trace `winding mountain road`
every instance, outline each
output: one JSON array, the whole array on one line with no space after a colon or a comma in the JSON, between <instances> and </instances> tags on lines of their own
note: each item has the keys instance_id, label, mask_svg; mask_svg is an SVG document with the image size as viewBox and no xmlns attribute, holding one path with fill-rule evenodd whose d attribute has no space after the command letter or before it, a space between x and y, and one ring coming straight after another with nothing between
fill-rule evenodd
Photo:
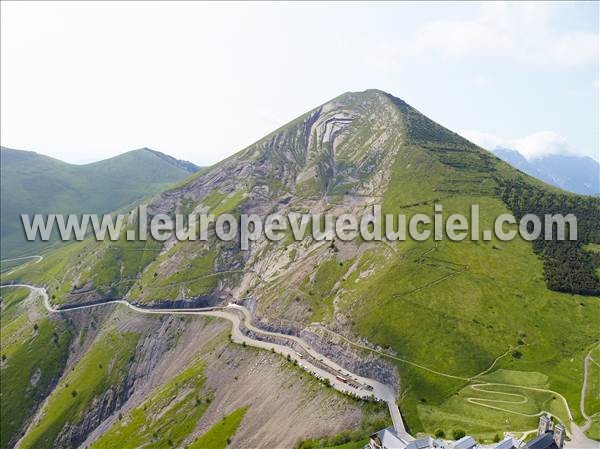
<instances>
[{"instance_id":1,"label":"winding mountain road","mask_svg":"<svg viewBox=\"0 0 600 449\"><path fill-rule=\"evenodd\" d=\"M353 374L325 356L319 353L299 337L263 330L252 325L250 312L245 307L235 304L219 307L188 309L164 309L139 307L124 300L114 300L96 304L78 306L67 308L56 308L50 303L48 294L45 289L27 284L9 284L0 287L20 287L27 288L42 298L45 309L51 314L60 313L68 313L88 309L102 307L113 304L120 304L138 313L154 315L193 315L208 316L225 319L232 323L231 340L236 343L276 352L289 359L294 360L304 369L320 379L327 379L333 388L339 391L365 398L374 397L387 403L394 427L399 435L408 440L413 440L406 430L401 414L396 402L396 396L392 387L372 379ZM310 356L305 358L292 348L281 344L251 338L243 333L241 329L242 324L255 334L287 340L299 345ZM353 382L343 382L337 377L339 375ZM323 364L327 369L322 368Z\"/></svg>"},{"instance_id":2,"label":"winding mountain road","mask_svg":"<svg viewBox=\"0 0 600 449\"><path fill-rule=\"evenodd\" d=\"M568 402L564 396L556 391L548 389L523 385L482 381L481 377L490 372L495 366L499 360L509 354L514 348L510 348L504 353L498 356L487 369L473 376L465 377L442 372L414 362L353 341L342 335L318 323L311 323L312 327L321 329L343 340L352 346L375 353L384 357L402 362L441 376L468 382L479 382L469 385L474 391L498 394L499 396L519 398L518 402L505 399L487 399L472 397L465 398L471 404L521 416L538 416L544 413L550 414L559 419L552 413L542 410L534 414L526 414L491 404L511 404L522 403L525 396L521 394L486 390L485 387L492 387L496 386L533 391L551 394L561 401L569 419L567 434L570 439L565 444L566 449L600 449L600 443L587 437L585 433L591 424L591 417L587 416L583 409L587 387L588 369L589 363L596 363L591 354L593 347L584 359L584 381L582 387L580 408L586 421L583 426L578 426L569 407ZM533 430L524 433L537 432Z\"/></svg>"},{"instance_id":3,"label":"winding mountain road","mask_svg":"<svg viewBox=\"0 0 600 449\"><path fill-rule=\"evenodd\" d=\"M580 411L586 422L584 425L584 429L587 430L591 424L591 417L586 413L585 408L585 401L587 392L588 378L589 366L590 362L597 364L592 357L592 352L598 347L595 344L586 355L584 359L584 380L582 386L580 400Z\"/></svg>"},{"instance_id":4,"label":"winding mountain road","mask_svg":"<svg viewBox=\"0 0 600 449\"><path fill-rule=\"evenodd\" d=\"M392 387L372 379L353 374L325 356L319 353L299 337L260 329L253 325L250 311L241 305L232 303L225 306L202 308L171 309L147 308L134 305L124 300L113 300L101 303L64 308L57 308L52 305L45 289L27 284L9 284L0 287L23 287L42 297L45 309L50 313L66 313L86 309L102 307L113 304L120 304L138 313L165 315L192 315L209 316L229 320L232 324L231 340L236 343L276 352L285 357L296 361L298 365L319 379L327 379L333 388L339 391L365 398L372 396L387 403L394 427L399 435L408 440L415 439L406 431L401 414L396 402L396 396ZM470 386L477 392L491 386L510 387L554 394L562 401L569 417L571 432L567 432L570 439L565 445L568 449L578 449L587 448L600 449L600 445L586 436L585 432L591 424L591 419L585 412L584 407L589 363L594 361L591 357L592 348L584 359L584 381L582 386L580 407L582 415L586 421L580 428L575 422L565 397L555 391L546 389L512 384L482 382ZM499 359L509 353L512 348L495 359L491 366L481 373L471 377L464 377L441 372L405 359L357 343L317 323L311 325L336 335L352 345L414 366L441 376L472 382L491 371ZM509 413L522 414L491 404L514 403L508 397L521 398L520 394L501 392L507 399L486 400L481 398L468 398L468 402L481 406L495 409ZM252 338L242 332L242 326L256 335L286 340L297 345L305 351L308 357L302 357L293 347ZM37 260L15 267L8 275L32 263L40 263L44 256L28 256L4 261L14 261L28 259ZM338 379L338 375L352 381L345 382ZM537 416L543 412L529 416Z\"/></svg>"},{"instance_id":5,"label":"winding mountain road","mask_svg":"<svg viewBox=\"0 0 600 449\"><path fill-rule=\"evenodd\" d=\"M592 356L592 352L597 348L597 344L595 344L586 355L584 359L584 378L581 391L580 402L580 410L581 414L585 420L584 424L581 426L574 426L572 440L577 444L572 447L587 447L591 443L595 443L595 449L600 449L600 443L590 439L585 434L592 424L592 417L587 414L585 410L585 401L587 392L589 368L589 363L596 363Z\"/></svg>"},{"instance_id":6,"label":"winding mountain road","mask_svg":"<svg viewBox=\"0 0 600 449\"><path fill-rule=\"evenodd\" d=\"M39 255L35 255L31 256L26 256L15 258L8 259L4 259L0 262L11 262L30 259L35 259L35 261L33 262L29 262L19 265L13 269L4 274L5 276L8 275L12 274L18 270L27 266L31 264L36 264L42 261L43 260L43 256Z\"/></svg>"}]
</instances>

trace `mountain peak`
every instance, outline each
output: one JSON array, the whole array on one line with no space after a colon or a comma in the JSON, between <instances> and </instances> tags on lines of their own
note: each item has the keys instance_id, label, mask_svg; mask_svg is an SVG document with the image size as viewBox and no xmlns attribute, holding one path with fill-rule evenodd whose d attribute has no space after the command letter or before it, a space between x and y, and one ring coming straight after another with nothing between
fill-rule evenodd
<instances>
[{"instance_id":1,"label":"mountain peak","mask_svg":"<svg viewBox=\"0 0 600 449\"><path fill-rule=\"evenodd\" d=\"M161 152L147 148L144 150L148 151L162 159L179 168L183 169L191 174L197 172L201 168L193 163L185 160L177 159L171 156Z\"/></svg>"}]
</instances>

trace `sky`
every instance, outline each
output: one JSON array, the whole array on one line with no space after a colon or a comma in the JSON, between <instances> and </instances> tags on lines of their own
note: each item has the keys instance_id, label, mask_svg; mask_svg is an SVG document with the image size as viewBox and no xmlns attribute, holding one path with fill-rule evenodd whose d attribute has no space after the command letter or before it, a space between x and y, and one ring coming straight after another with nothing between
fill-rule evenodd
<instances>
[{"instance_id":1,"label":"sky","mask_svg":"<svg viewBox=\"0 0 600 449\"><path fill-rule=\"evenodd\" d=\"M1 137L2 146L39 152L73 163L88 163L144 146L205 166L220 161L303 113L344 92L378 88L401 98L434 120L487 148L502 146L517 149L530 159L552 153L587 155L599 160L599 2L565 3L314 3L86 2L25 2L1 2Z\"/></svg>"}]
</instances>

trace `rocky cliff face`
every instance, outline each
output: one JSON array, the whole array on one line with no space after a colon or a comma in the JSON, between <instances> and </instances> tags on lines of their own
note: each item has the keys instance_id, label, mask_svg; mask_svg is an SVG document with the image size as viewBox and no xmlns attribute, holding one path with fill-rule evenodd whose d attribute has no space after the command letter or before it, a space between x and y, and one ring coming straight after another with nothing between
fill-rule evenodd
<instances>
[{"instance_id":1,"label":"rocky cliff face","mask_svg":"<svg viewBox=\"0 0 600 449\"><path fill-rule=\"evenodd\" d=\"M377 202L382 196L389 182L390 171L403 137L402 115L392 101L382 92L371 91L365 94L345 94L309 112L293 122L205 172L182 187L158 195L148 205L149 213L185 213L191 210L210 212L217 209L221 212L240 211L262 215L275 212L284 213L306 211L320 213L333 207L336 213L360 211ZM209 246L197 243L176 242L175 237L164 246L169 249L157 269L157 276L166 276L184 269L190 257L199 257L204 251L217 248L218 255L214 264L214 272L245 271L238 276L219 277L220 281L213 292L216 297L232 297L260 278L273 276L285 263L279 250L263 240L256 242L250 252L240 252L235 244L217 243L213 235ZM310 252L314 246L307 241L295 249L301 254ZM225 205L230 201L231 209L214 207L215 195L223 198L220 204ZM150 301L155 299L143 292L138 299Z\"/></svg>"},{"instance_id":2,"label":"rocky cliff face","mask_svg":"<svg viewBox=\"0 0 600 449\"><path fill-rule=\"evenodd\" d=\"M150 205L157 211L175 210L184 198L199 203L216 189L224 193L242 190L247 192L247 203L263 204L265 199L272 201L282 200L290 197L295 200L312 196L319 198L329 194L350 192L363 195L380 194L389 173L389 166L394 157L401 127L401 116L390 100L384 94L374 91L367 94L346 94L331 101L304 115L237 154L213 167L183 187L158 196Z\"/></svg>"},{"instance_id":3,"label":"rocky cliff face","mask_svg":"<svg viewBox=\"0 0 600 449\"><path fill-rule=\"evenodd\" d=\"M459 137L427 119L401 100L380 91L373 90L360 93L347 93L318 107L222 162L202 172L185 184L159 194L147 204L149 213L186 214L192 212L229 212L265 215L276 212L286 215L300 212L361 215L372 211L373 205L382 203L386 194L399 179L393 179L392 168L400 162L409 169L417 152L411 147L416 142L442 141L449 146L465 143ZM255 318L263 327L301 334L314 319L346 333L353 322L352 311L342 306L343 282L357 276L356 282L369 277L375 270L361 267L360 259L369 252L379 253L384 259L392 257L393 251L385 246L367 242L319 242L308 237L298 242L288 238L278 243L262 238L252 243L249 251L241 251L237 242L219 242L212 231L208 242L180 242L173 238L163 244L154 245L145 260L137 259L137 273L122 281L118 294L135 303L164 307L207 306L245 298L252 300ZM115 296L114 290L101 289L93 277L84 282L78 279L76 287L67 293L67 302L101 301ZM128 247L91 248L87 259L77 262L84 267L89 259L91 264L121 264L120 272L130 270L125 264ZM360 369L362 374L397 382L397 375L391 367L369 363ZM356 356L346 356L340 347L329 352L330 356L359 367ZM324 275L319 275L313 268L331 264L334 278L322 285ZM327 303L325 314L314 309L322 308L320 301ZM469 149L473 158L480 156L475 147ZM443 154L459 151L443 147ZM107 259L116 250L117 258ZM316 345L317 338L308 332Z\"/></svg>"},{"instance_id":4,"label":"rocky cliff face","mask_svg":"<svg viewBox=\"0 0 600 449\"><path fill-rule=\"evenodd\" d=\"M185 330L185 323L173 318L159 319L151 318L139 320L135 318L129 323L123 323L120 327L120 331L131 331L141 333L138 343L126 366L122 368L123 376L119 376L120 381L109 385L99 394L92 399L77 422L66 422L59 432L53 443L53 447L66 449L80 446L92 432L106 420L117 413L135 392L139 388L145 385L159 364L164 361L168 353L177 343L178 336ZM116 317L128 317L127 313L117 310L112 313L90 316L86 317L80 313L75 319L74 325L75 329L88 328L93 323L94 327L112 326L110 321ZM70 363L74 370L74 363L85 353L81 352L74 356ZM86 340L92 341L97 337L98 333L92 333ZM82 340L79 345L88 346Z\"/></svg>"},{"instance_id":5,"label":"rocky cliff face","mask_svg":"<svg viewBox=\"0 0 600 449\"><path fill-rule=\"evenodd\" d=\"M251 410L244 419L244 423L231 444L235 447L293 447L300 440L308 437L331 434L360 425L361 419L368 418L360 403L326 389L278 355L263 351L256 351L230 343L227 337L229 331L228 322L203 318L150 319L150 324L133 316L134 324L127 323L125 330L154 329L141 338L124 382L119 387L124 393L118 401L109 389L88 409L85 420L76 427L65 425L56 447L72 447L76 441L80 447L93 447L94 442L112 428L130 421L132 410L151 406L165 385L173 382L179 375L192 367L201 359L205 368L202 376L205 380L202 396L212 398L199 423L193 423L188 443L218 422L227 414L242 406L250 406ZM189 387L182 383L180 389L173 390L163 409L153 410L144 426L150 435L154 430L163 437L170 432L170 426L153 427L163 414L169 414L189 393ZM375 419L385 413L385 406L375 410ZM103 400L111 406L100 407Z\"/></svg>"},{"instance_id":6,"label":"rocky cliff face","mask_svg":"<svg viewBox=\"0 0 600 449\"><path fill-rule=\"evenodd\" d=\"M86 411L82 421L76 424L67 423L62 429L53 444L55 448L67 448L76 447L85 440L88 434L96 428L104 420L121 407L127 398L126 394L121 385L117 385L106 390L98 397L95 398L91 408Z\"/></svg>"}]
</instances>

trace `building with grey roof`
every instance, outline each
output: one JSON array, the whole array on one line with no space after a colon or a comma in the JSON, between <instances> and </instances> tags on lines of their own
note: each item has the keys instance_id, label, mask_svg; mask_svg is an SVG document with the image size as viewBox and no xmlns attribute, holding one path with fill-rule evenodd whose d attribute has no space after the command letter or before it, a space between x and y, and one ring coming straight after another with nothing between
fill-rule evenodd
<instances>
[{"instance_id":1,"label":"building with grey roof","mask_svg":"<svg viewBox=\"0 0 600 449\"><path fill-rule=\"evenodd\" d=\"M471 449L476 448L478 444L476 440L471 436L468 436L468 435L461 438L454 443L454 449Z\"/></svg>"},{"instance_id":2,"label":"building with grey roof","mask_svg":"<svg viewBox=\"0 0 600 449\"><path fill-rule=\"evenodd\" d=\"M409 443L406 449L426 449L434 447L440 447L441 441L438 441L436 446L436 440L429 436L419 438Z\"/></svg>"},{"instance_id":3,"label":"building with grey roof","mask_svg":"<svg viewBox=\"0 0 600 449\"><path fill-rule=\"evenodd\" d=\"M526 444L526 449L559 449L555 442L553 438L553 434L550 432L538 436Z\"/></svg>"},{"instance_id":4,"label":"building with grey roof","mask_svg":"<svg viewBox=\"0 0 600 449\"><path fill-rule=\"evenodd\" d=\"M489 445L481 445L471 436L466 436L454 442L434 438L430 436L421 437L416 439L405 433L398 434L393 426L386 428L370 436L370 440L364 449L563 449L567 431L564 425L560 423L553 424L552 417L545 413L540 416L536 437L525 444L515 439L509 434L500 442Z\"/></svg>"},{"instance_id":5,"label":"building with grey roof","mask_svg":"<svg viewBox=\"0 0 600 449\"><path fill-rule=\"evenodd\" d=\"M364 449L515 449L519 448L519 443L510 436L498 443L488 446L480 445L472 436L466 436L455 442L450 442L440 439L436 439L430 436L421 437L416 439L398 434L393 427L388 427L370 436L370 440Z\"/></svg>"},{"instance_id":6,"label":"building with grey roof","mask_svg":"<svg viewBox=\"0 0 600 449\"><path fill-rule=\"evenodd\" d=\"M563 449L566 432L566 428L561 424L553 425L551 417L546 414L542 414L539 419L538 432L538 436L526 444L526 449Z\"/></svg>"},{"instance_id":7,"label":"building with grey roof","mask_svg":"<svg viewBox=\"0 0 600 449\"><path fill-rule=\"evenodd\" d=\"M406 449L409 443L407 440L400 437L395 430L394 427L389 427L384 429L383 429L370 436L370 441L368 446L365 446L371 449Z\"/></svg>"}]
</instances>

